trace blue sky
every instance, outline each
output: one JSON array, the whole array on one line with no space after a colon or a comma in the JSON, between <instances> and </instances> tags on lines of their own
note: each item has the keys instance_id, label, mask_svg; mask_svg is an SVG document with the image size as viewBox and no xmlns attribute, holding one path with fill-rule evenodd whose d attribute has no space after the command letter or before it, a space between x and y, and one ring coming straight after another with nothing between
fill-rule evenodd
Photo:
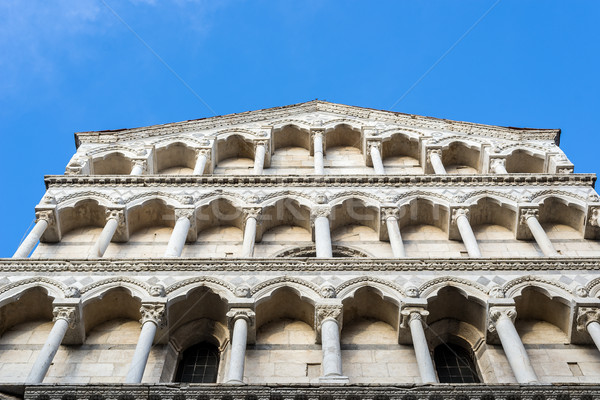
<instances>
[{"instance_id":1,"label":"blue sky","mask_svg":"<svg viewBox=\"0 0 600 400\"><path fill-rule=\"evenodd\" d=\"M600 30L598 1L506 0L339 1L147 0L4 0L0 1L0 151L3 222L0 232L0 257L11 257L34 217L34 208L44 193L44 174L61 174L75 150L73 132L136 127L220 115L296 103L316 99L380 109L396 111L497 125L563 129L561 146L576 166L576 172L599 172L600 139L595 123L600 102Z\"/></svg>"}]
</instances>

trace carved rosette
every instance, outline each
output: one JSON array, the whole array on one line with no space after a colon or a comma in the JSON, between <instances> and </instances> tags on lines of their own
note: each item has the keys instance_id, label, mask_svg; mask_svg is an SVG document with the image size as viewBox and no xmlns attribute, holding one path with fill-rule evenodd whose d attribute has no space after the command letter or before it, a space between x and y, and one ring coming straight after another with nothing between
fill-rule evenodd
<instances>
[{"instance_id":1,"label":"carved rosette","mask_svg":"<svg viewBox=\"0 0 600 400\"><path fill-rule=\"evenodd\" d=\"M509 318L513 324L517 316L516 308L513 306L507 306L503 307L491 307L489 311L489 321L488 330L492 333L496 331L495 324L502 318Z\"/></svg>"},{"instance_id":2,"label":"carved rosette","mask_svg":"<svg viewBox=\"0 0 600 400\"><path fill-rule=\"evenodd\" d=\"M431 164L431 157L434 153L435 154L441 159L442 155L442 150L440 149L428 149L427 152L427 162Z\"/></svg>"},{"instance_id":3,"label":"carved rosette","mask_svg":"<svg viewBox=\"0 0 600 400\"><path fill-rule=\"evenodd\" d=\"M467 218L467 221L470 217L470 210L467 208L456 208L452 210L452 224L456 224L459 217L463 216Z\"/></svg>"},{"instance_id":4,"label":"carved rosette","mask_svg":"<svg viewBox=\"0 0 600 400\"><path fill-rule=\"evenodd\" d=\"M78 315L78 311L76 307L58 306L53 308L53 317L54 315L53 321L56 321L60 319L66 320L70 328L74 328L78 320L77 315Z\"/></svg>"},{"instance_id":5,"label":"carved rosette","mask_svg":"<svg viewBox=\"0 0 600 400\"><path fill-rule=\"evenodd\" d=\"M587 325L592 322L596 322L600 323L600 309L596 307L578 307L578 313L576 321L577 323L577 330L584 333L587 329Z\"/></svg>"},{"instance_id":6,"label":"carved rosette","mask_svg":"<svg viewBox=\"0 0 600 400\"><path fill-rule=\"evenodd\" d=\"M159 303L150 303L146 304L142 304L140 311L142 318L139 320L142 325L149 321L154 323L160 327L165 322L164 319L166 309L165 304Z\"/></svg>"},{"instance_id":7,"label":"carved rosette","mask_svg":"<svg viewBox=\"0 0 600 400\"><path fill-rule=\"evenodd\" d=\"M400 209L397 207L381 207L380 212L381 217L382 221L383 222L387 221L388 218L393 218L397 220L399 219Z\"/></svg>"},{"instance_id":8,"label":"carved rosette","mask_svg":"<svg viewBox=\"0 0 600 400\"><path fill-rule=\"evenodd\" d=\"M527 224L527 220L531 217L535 217L537 219L539 215L539 210L537 209L529 208L527 209L522 209L520 213L520 216L519 221L521 225L525 225Z\"/></svg>"},{"instance_id":9,"label":"carved rosette","mask_svg":"<svg viewBox=\"0 0 600 400\"><path fill-rule=\"evenodd\" d=\"M326 304L322 305L317 305L315 308L315 321L318 331L320 331L322 324L325 320L331 319L337 322L339 327L343 326L342 325L343 307L341 304Z\"/></svg>"},{"instance_id":10,"label":"carved rosette","mask_svg":"<svg viewBox=\"0 0 600 400\"><path fill-rule=\"evenodd\" d=\"M255 322L256 314L252 309L248 308L233 308L228 311L226 315L228 319L228 324L231 331L236 320L241 318L246 320L249 326L254 326Z\"/></svg>"},{"instance_id":11,"label":"carved rosette","mask_svg":"<svg viewBox=\"0 0 600 400\"><path fill-rule=\"evenodd\" d=\"M426 309L418 307L404 307L401 312L401 321L400 328L408 328L411 321L415 320L419 320L424 324L429 313Z\"/></svg>"}]
</instances>

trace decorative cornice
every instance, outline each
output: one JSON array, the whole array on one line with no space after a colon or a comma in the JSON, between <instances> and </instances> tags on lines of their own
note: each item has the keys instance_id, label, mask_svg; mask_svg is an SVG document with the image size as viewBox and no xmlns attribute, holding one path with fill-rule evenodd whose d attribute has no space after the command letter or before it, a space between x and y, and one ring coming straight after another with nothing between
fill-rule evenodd
<instances>
[{"instance_id":1,"label":"decorative cornice","mask_svg":"<svg viewBox=\"0 0 600 400\"><path fill-rule=\"evenodd\" d=\"M514 174L506 175L484 174L475 175L334 175L318 176L238 175L234 176L220 175L98 175L85 176L65 175L45 175L45 183L47 188L53 187L110 186L136 186L149 187L172 186L208 186L231 187L272 186L293 187L366 187L393 187L410 185L411 187L420 186L432 187L439 186L465 187L484 186L514 186L518 185L537 186L582 186L593 187L597 176L593 174Z\"/></svg>"},{"instance_id":2,"label":"decorative cornice","mask_svg":"<svg viewBox=\"0 0 600 400\"><path fill-rule=\"evenodd\" d=\"M68 260L18 259L6 258L0 260L0 273L70 273L89 272L126 273L165 271L195 272L252 271L287 271L291 272L356 271L497 271L598 271L599 262L597 258L572 258L550 259L542 257L534 259L521 259L517 258L495 259L389 259L359 258L355 259L345 258L320 259L312 258L289 259L269 258L237 259L226 258L196 259L185 258L169 259L120 259L102 260L72 259Z\"/></svg>"}]
</instances>

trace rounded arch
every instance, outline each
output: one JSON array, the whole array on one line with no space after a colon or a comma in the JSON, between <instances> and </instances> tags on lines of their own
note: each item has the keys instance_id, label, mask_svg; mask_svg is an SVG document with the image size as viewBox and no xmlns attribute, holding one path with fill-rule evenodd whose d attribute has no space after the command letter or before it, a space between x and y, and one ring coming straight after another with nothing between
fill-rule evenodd
<instances>
[{"instance_id":1,"label":"rounded arch","mask_svg":"<svg viewBox=\"0 0 600 400\"><path fill-rule=\"evenodd\" d=\"M0 307L10 303L19 299L24 292L35 288L39 288L45 292L47 296L54 299L67 297L67 286L59 281L44 277L34 277L32 278L22 279L3 286L0 290Z\"/></svg>"},{"instance_id":2,"label":"rounded arch","mask_svg":"<svg viewBox=\"0 0 600 400\"><path fill-rule=\"evenodd\" d=\"M587 290L589 296L592 297L599 297L600 293L600 277L594 279L588 283L585 287Z\"/></svg>"},{"instance_id":3,"label":"rounded arch","mask_svg":"<svg viewBox=\"0 0 600 400\"><path fill-rule=\"evenodd\" d=\"M227 325L227 319L226 315L229 308L229 299L232 298L228 291L217 285L203 283L205 284L198 284L186 290L185 288L177 295L170 296L167 305L168 310L167 315L170 331L175 332L178 328L196 320L205 319Z\"/></svg>"},{"instance_id":4,"label":"rounded arch","mask_svg":"<svg viewBox=\"0 0 600 400\"><path fill-rule=\"evenodd\" d=\"M240 199L230 196L220 194L208 199L204 199L196 208L196 225L198 233L211 228L229 226L243 230L244 226L245 213L242 207Z\"/></svg>"},{"instance_id":5,"label":"rounded arch","mask_svg":"<svg viewBox=\"0 0 600 400\"><path fill-rule=\"evenodd\" d=\"M423 298L432 299L437 297L440 290L447 287L455 288L461 295L470 300L473 300L481 305L485 305L487 301L487 288L479 283L451 276L445 276L430 280L420 285L419 290L420 296Z\"/></svg>"},{"instance_id":6,"label":"rounded arch","mask_svg":"<svg viewBox=\"0 0 600 400\"><path fill-rule=\"evenodd\" d=\"M447 200L438 197L431 194L424 194L404 199L399 204L399 225L401 229L408 226L417 225L426 225L435 226L445 233L448 234L449 208Z\"/></svg>"},{"instance_id":7,"label":"rounded arch","mask_svg":"<svg viewBox=\"0 0 600 400\"><path fill-rule=\"evenodd\" d=\"M507 152L506 163L506 169L508 173L545 173L545 155L542 151L521 147L517 148L513 148L511 151Z\"/></svg>"},{"instance_id":8,"label":"rounded arch","mask_svg":"<svg viewBox=\"0 0 600 400\"><path fill-rule=\"evenodd\" d=\"M49 295L49 292L45 286L35 285L22 290L16 294L7 299L5 298L0 309L0 337L7 330L17 325L30 321L52 321L53 317L53 302L54 298Z\"/></svg>"},{"instance_id":9,"label":"rounded arch","mask_svg":"<svg viewBox=\"0 0 600 400\"><path fill-rule=\"evenodd\" d=\"M436 322L445 320L452 321L452 320L464 322L474 326L481 332L485 332L487 304L481 291L471 289L471 287L464 284L457 285L449 280L444 284L442 283L431 286L436 288L429 293L427 289L422 291L422 296L427 298L429 315L427 320L430 325Z\"/></svg>"},{"instance_id":10,"label":"rounded arch","mask_svg":"<svg viewBox=\"0 0 600 400\"><path fill-rule=\"evenodd\" d=\"M564 225L572 228L577 232L579 236L583 235L586 211L585 206L578 201L572 199L565 196L549 194L538 198L534 201L539 205L539 222L543 225L549 226Z\"/></svg>"},{"instance_id":11,"label":"rounded arch","mask_svg":"<svg viewBox=\"0 0 600 400\"><path fill-rule=\"evenodd\" d=\"M324 126L334 126L325 129L325 146L327 150L338 147L354 147L362 152L363 148L363 135L360 127L354 127L347 122L342 123L336 123L334 124L328 123Z\"/></svg>"},{"instance_id":12,"label":"rounded arch","mask_svg":"<svg viewBox=\"0 0 600 400\"><path fill-rule=\"evenodd\" d=\"M216 145L216 150L215 159L217 167L229 166L234 167L243 167L247 169L253 166L253 162L255 154L254 141L245 134L241 134L236 131L235 133L219 136Z\"/></svg>"},{"instance_id":13,"label":"rounded arch","mask_svg":"<svg viewBox=\"0 0 600 400\"><path fill-rule=\"evenodd\" d=\"M277 149L296 147L310 150L310 134L309 129L301 127L295 124L291 123L272 129L273 150L277 152Z\"/></svg>"},{"instance_id":14,"label":"rounded arch","mask_svg":"<svg viewBox=\"0 0 600 400\"><path fill-rule=\"evenodd\" d=\"M82 287L80 290L82 301L82 306L94 301L100 300L110 291L117 288L120 288L127 292L129 296L140 301L143 298L150 296L150 285L142 281L129 277L122 276L103 279L88 285Z\"/></svg>"},{"instance_id":15,"label":"rounded arch","mask_svg":"<svg viewBox=\"0 0 600 400\"><path fill-rule=\"evenodd\" d=\"M216 294L224 301L229 303L235 300L235 287L231 284L223 280L214 277L204 276L199 277L189 278L175 283L165 288L165 292L168 298L169 304L173 304L188 298L190 293L200 287L207 287L211 292Z\"/></svg>"},{"instance_id":16,"label":"rounded arch","mask_svg":"<svg viewBox=\"0 0 600 400\"><path fill-rule=\"evenodd\" d=\"M267 296L264 290L256 294L256 327L258 331L262 326L276 321L285 319L301 321L308 325L311 329L314 327L315 309L315 300L316 296L306 296L307 291L305 286L299 285L295 282L285 282L287 283L271 287Z\"/></svg>"},{"instance_id":17,"label":"rounded arch","mask_svg":"<svg viewBox=\"0 0 600 400\"><path fill-rule=\"evenodd\" d=\"M304 198L299 201L294 198L284 197L274 201L270 201L268 206L265 206L262 210L260 221L257 231L257 241L261 242L263 234L273 229L283 226L296 227L303 228L309 236L307 240L310 240L310 233L311 229L310 218L311 213L310 208ZM279 241L285 240L282 237Z\"/></svg>"},{"instance_id":18,"label":"rounded arch","mask_svg":"<svg viewBox=\"0 0 600 400\"><path fill-rule=\"evenodd\" d=\"M92 167L95 175L126 175L130 174L133 167L133 159L136 155L120 150L118 151L111 151L105 154L95 155L92 159Z\"/></svg>"},{"instance_id":19,"label":"rounded arch","mask_svg":"<svg viewBox=\"0 0 600 400\"><path fill-rule=\"evenodd\" d=\"M452 174L465 174L478 173L481 169L481 145L460 140L451 140L442 146L442 162L446 169L447 173Z\"/></svg>"},{"instance_id":20,"label":"rounded arch","mask_svg":"<svg viewBox=\"0 0 600 400\"><path fill-rule=\"evenodd\" d=\"M155 152L157 172L159 174L192 174L196 160L196 151L195 147L190 145L184 141L178 140L164 143L156 147Z\"/></svg>"},{"instance_id":21,"label":"rounded arch","mask_svg":"<svg viewBox=\"0 0 600 400\"><path fill-rule=\"evenodd\" d=\"M381 155L385 167L398 167L402 166L407 167L420 167L420 163L419 138L407 132L400 131L400 132L391 133L382 140Z\"/></svg>"},{"instance_id":22,"label":"rounded arch","mask_svg":"<svg viewBox=\"0 0 600 400\"><path fill-rule=\"evenodd\" d=\"M359 195L352 195L350 196L345 196L334 199L330 202L331 206L331 214L329 218L332 232L338 228L349 225L362 225L370 228L375 232L379 232L379 204L371 198Z\"/></svg>"},{"instance_id":23,"label":"rounded arch","mask_svg":"<svg viewBox=\"0 0 600 400\"><path fill-rule=\"evenodd\" d=\"M470 199L470 223L472 227L483 225L498 225L504 227L514 233L516 231L517 213L517 205L512 202L508 202L497 195L484 194Z\"/></svg>"},{"instance_id":24,"label":"rounded arch","mask_svg":"<svg viewBox=\"0 0 600 400\"><path fill-rule=\"evenodd\" d=\"M516 278L507 282L503 285L503 291L506 297L511 298L515 298L521 295L523 290L529 287L534 287L539 291L543 293L548 297L552 299L560 299L561 302L569 304L572 297L571 292L567 286L557 281L540 277L538 276L528 275L522 277Z\"/></svg>"},{"instance_id":25,"label":"rounded arch","mask_svg":"<svg viewBox=\"0 0 600 400\"><path fill-rule=\"evenodd\" d=\"M141 300L131 288L121 285L112 286L104 287L92 298L89 294L82 303L82 308L83 322L86 334L93 330L97 326L105 322L113 320L122 319L137 321L141 318L140 310L141 304Z\"/></svg>"},{"instance_id":26,"label":"rounded arch","mask_svg":"<svg viewBox=\"0 0 600 400\"><path fill-rule=\"evenodd\" d=\"M345 299L354 296L354 293L359 289L365 287L371 287L380 292L384 300L389 301L399 306L402 297L405 297L404 290L398 285L391 281L369 276L363 276L348 280L337 286L336 290L338 298Z\"/></svg>"},{"instance_id":27,"label":"rounded arch","mask_svg":"<svg viewBox=\"0 0 600 400\"><path fill-rule=\"evenodd\" d=\"M126 210L127 214L127 221L130 235L145 228L156 227L173 227L175 223L175 215L174 213L175 203L173 199L160 196L152 196L149 198L143 198L128 206Z\"/></svg>"},{"instance_id":28,"label":"rounded arch","mask_svg":"<svg viewBox=\"0 0 600 400\"><path fill-rule=\"evenodd\" d=\"M105 203L93 198L85 198L77 201L71 205L63 205L57 210L61 233L63 235L79 228L88 227L94 227L103 228L106 221L106 206L101 203Z\"/></svg>"},{"instance_id":29,"label":"rounded arch","mask_svg":"<svg viewBox=\"0 0 600 400\"><path fill-rule=\"evenodd\" d=\"M272 257L284 257L311 258L316 257L316 248L314 244L309 246L295 246L284 249L272 255ZM335 258L342 258L346 257L355 258L372 258L373 256L368 252L348 246L336 245L332 245L332 256Z\"/></svg>"},{"instance_id":30,"label":"rounded arch","mask_svg":"<svg viewBox=\"0 0 600 400\"><path fill-rule=\"evenodd\" d=\"M303 300L307 301L313 305L320 296L320 288L316 284L296 277L284 276L267 280L255 286L251 290L251 294L257 299L257 303L265 301L271 296L274 291L286 287L292 290Z\"/></svg>"}]
</instances>

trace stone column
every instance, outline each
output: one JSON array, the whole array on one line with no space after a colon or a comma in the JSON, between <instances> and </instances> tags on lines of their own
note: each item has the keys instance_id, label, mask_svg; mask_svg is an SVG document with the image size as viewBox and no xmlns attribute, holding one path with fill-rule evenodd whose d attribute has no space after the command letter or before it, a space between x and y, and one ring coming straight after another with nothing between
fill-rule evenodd
<instances>
[{"instance_id":1,"label":"stone column","mask_svg":"<svg viewBox=\"0 0 600 400\"><path fill-rule=\"evenodd\" d=\"M385 172L380 151L381 142L370 142L368 144L372 162L374 168L375 174L384 175Z\"/></svg>"},{"instance_id":2,"label":"stone column","mask_svg":"<svg viewBox=\"0 0 600 400\"><path fill-rule=\"evenodd\" d=\"M253 171L254 175L262 175L264 166L267 144L264 140L256 143L255 148L254 167Z\"/></svg>"},{"instance_id":3,"label":"stone column","mask_svg":"<svg viewBox=\"0 0 600 400\"><path fill-rule=\"evenodd\" d=\"M457 225L460 235L465 246L467 250L469 257L477 258L481 257L481 253L477 241L470 225L469 218L470 211L464 207L459 209L454 209L452 217L453 221Z\"/></svg>"},{"instance_id":4,"label":"stone column","mask_svg":"<svg viewBox=\"0 0 600 400\"><path fill-rule=\"evenodd\" d=\"M196 161L193 172L193 175L203 175L208 159L210 156L210 150L208 149L200 149L196 150L196 152L197 156Z\"/></svg>"},{"instance_id":5,"label":"stone column","mask_svg":"<svg viewBox=\"0 0 600 400\"><path fill-rule=\"evenodd\" d=\"M253 257L253 255L255 244L257 228L257 222L260 216L262 209L260 208L249 208L245 210L246 214L246 219L245 224L241 258L248 258Z\"/></svg>"},{"instance_id":6,"label":"stone column","mask_svg":"<svg viewBox=\"0 0 600 400\"><path fill-rule=\"evenodd\" d=\"M245 356L248 337L248 329L249 325L253 324L255 313L249 309L235 309L230 311L227 315L229 319L232 332L231 348L231 352L226 383L231 384L243 384L244 369L245 363Z\"/></svg>"},{"instance_id":7,"label":"stone column","mask_svg":"<svg viewBox=\"0 0 600 400\"><path fill-rule=\"evenodd\" d=\"M68 307L61 306L53 308L54 320L54 325L48 336L46 341L35 362L26 380L26 384L38 384L42 383L45 376L62 341L69 327L73 327L77 319L77 308L73 307Z\"/></svg>"},{"instance_id":8,"label":"stone column","mask_svg":"<svg viewBox=\"0 0 600 400\"><path fill-rule=\"evenodd\" d=\"M50 210L42 211L36 212L37 221L35 225L13 255L12 258L27 258L37 244L49 225L54 222L54 213Z\"/></svg>"},{"instance_id":9,"label":"stone column","mask_svg":"<svg viewBox=\"0 0 600 400\"><path fill-rule=\"evenodd\" d=\"M430 149L432 150L428 150L427 154L428 160L431 164L433 168L435 174L445 174L447 173L441 159L442 154L442 150L440 149Z\"/></svg>"},{"instance_id":10,"label":"stone column","mask_svg":"<svg viewBox=\"0 0 600 400\"><path fill-rule=\"evenodd\" d=\"M514 375L518 382L523 384L532 383L538 383L538 379L533 368L530 360L517 331L514 325L517 313L514 307L490 307L489 318L490 322L489 329L492 332L496 331Z\"/></svg>"},{"instance_id":11,"label":"stone column","mask_svg":"<svg viewBox=\"0 0 600 400\"><path fill-rule=\"evenodd\" d=\"M387 207L381 209L382 220L384 220L386 224L387 229L391 247L395 258L402 258L406 257L405 251L398 222L399 210L397 207Z\"/></svg>"},{"instance_id":12,"label":"stone column","mask_svg":"<svg viewBox=\"0 0 600 400\"><path fill-rule=\"evenodd\" d=\"M315 310L316 315L315 320L317 324L317 330L320 334L322 347L322 367L323 375L320 379L320 383L344 383L348 382L348 378L342 375L342 365L340 339L340 334L342 314L342 306L339 304L328 304L326 305L318 305Z\"/></svg>"},{"instance_id":13,"label":"stone column","mask_svg":"<svg viewBox=\"0 0 600 400\"><path fill-rule=\"evenodd\" d=\"M188 232L191 225L191 220L194 216L194 210L190 209L176 209L175 212L176 222L163 257L170 257L168 258L180 257L187 238Z\"/></svg>"},{"instance_id":14,"label":"stone column","mask_svg":"<svg viewBox=\"0 0 600 400\"><path fill-rule=\"evenodd\" d=\"M123 224L124 218L123 210L107 210L107 219L104 227L98 239L92 248L90 252L90 258L101 258L104 254L120 224Z\"/></svg>"},{"instance_id":15,"label":"stone column","mask_svg":"<svg viewBox=\"0 0 600 400\"><path fill-rule=\"evenodd\" d=\"M587 331L599 351L600 349L600 309L595 307L578 307L577 326L577 330L581 332L585 332Z\"/></svg>"},{"instance_id":16,"label":"stone column","mask_svg":"<svg viewBox=\"0 0 600 400\"><path fill-rule=\"evenodd\" d=\"M324 131L314 131L313 134L314 161L314 173L318 175L324 175L324 166L323 145L323 141Z\"/></svg>"},{"instance_id":17,"label":"stone column","mask_svg":"<svg viewBox=\"0 0 600 400\"><path fill-rule=\"evenodd\" d=\"M332 258L332 249L330 227L329 221L330 209L327 207L320 207L313 210L313 217L314 224L316 255L317 258Z\"/></svg>"},{"instance_id":18,"label":"stone column","mask_svg":"<svg viewBox=\"0 0 600 400\"><path fill-rule=\"evenodd\" d=\"M142 175L146 170L146 160L133 160L133 166L130 175Z\"/></svg>"},{"instance_id":19,"label":"stone column","mask_svg":"<svg viewBox=\"0 0 600 400\"><path fill-rule=\"evenodd\" d=\"M141 325L141 331L128 372L125 379L125 383L140 383L142 379L147 362L158 326L163 322L165 311L165 304L159 303L153 303L149 304L142 304L140 311L142 317L140 321Z\"/></svg>"},{"instance_id":20,"label":"stone column","mask_svg":"<svg viewBox=\"0 0 600 400\"><path fill-rule=\"evenodd\" d=\"M494 158L490 160L490 170L494 172L496 174L508 174L508 173L505 167L506 161L506 159L502 158Z\"/></svg>"},{"instance_id":21,"label":"stone column","mask_svg":"<svg viewBox=\"0 0 600 400\"><path fill-rule=\"evenodd\" d=\"M522 209L521 212L520 223L528 226L537 243L541 249L544 255L550 257L555 257L559 255L555 249L553 245L543 228L539 222L538 218L539 211L536 209Z\"/></svg>"},{"instance_id":22,"label":"stone column","mask_svg":"<svg viewBox=\"0 0 600 400\"><path fill-rule=\"evenodd\" d=\"M424 320L429 313L425 309L410 308L402 310L402 327L408 326L410 329L411 336L417 362L422 383L428 384L433 383L439 383L435 369L432 361L430 352L424 330L423 326Z\"/></svg>"}]
</instances>

